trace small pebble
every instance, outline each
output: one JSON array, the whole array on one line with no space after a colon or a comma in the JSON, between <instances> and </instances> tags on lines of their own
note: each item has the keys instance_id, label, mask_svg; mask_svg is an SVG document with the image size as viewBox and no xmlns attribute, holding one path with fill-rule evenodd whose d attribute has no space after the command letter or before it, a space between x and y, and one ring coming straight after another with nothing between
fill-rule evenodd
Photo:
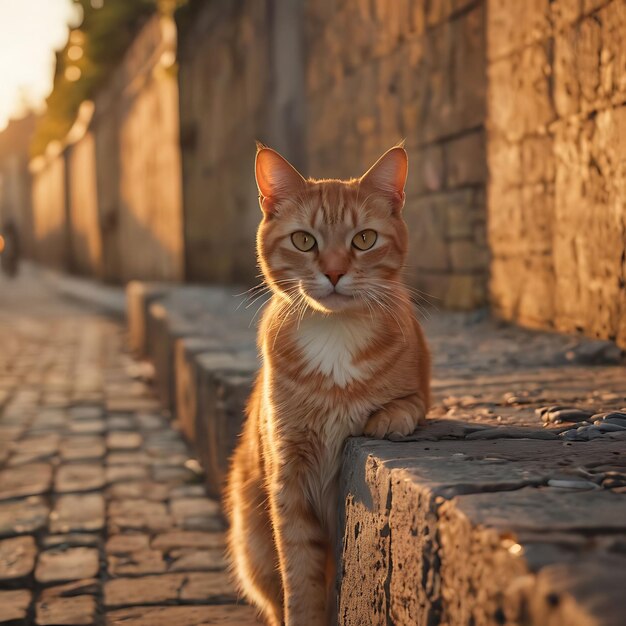
<instances>
[{"instance_id":1,"label":"small pebble","mask_svg":"<svg viewBox=\"0 0 626 626\"><path fill-rule=\"evenodd\" d=\"M575 489L595 489L599 487L596 484L592 482L584 480L564 479L549 479L548 482L548 486L560 488Z\"/></svg>"},{"instance_id":2,"label":"small pebble","mask_svg":"<svg viewBox=\"0 0 626 626\"><path fill-rule=\"evenodd\" d=\"M613 432L626 431L626 426L621 426L618 424L598 420L594 422L595 429L596 428L602 432Z\"/></svg>"},{"instance_id":3,"label":"small pebble","mask_svg":"<svg viewBox=\"0 0 626 626\"><path fill-rule=\"evenodd\" d=\"M556 423L561 422L580 422L586 420L592 416L593 416L594 412L590 410L579 409L575 408L571 408L567 409L562 409L555 411L548 412L542 416L544 420Z\"/></svg>"},{"instance_id":4,"label":"small pebble","mask_svg":"<svg viewBox=\"0 0 626 626\"><path fill-rule=\"evenodd\" d=\"M603 488L611 488L622 487L626 486L626 477L622 478L606 478L602 483Z\"/></svg>"},{"instance_id":5,"label":"small pebble","mask_svg":"<svg viewBox=\"0 0 626 626\"><path fill-rule=\"evenodd\" d=\"M546 406L535 409L535 413L540 416L543 416L544 414L566 409L569 407L559 405L553 405L549 406Z\"/></svg>"}]
</instances>

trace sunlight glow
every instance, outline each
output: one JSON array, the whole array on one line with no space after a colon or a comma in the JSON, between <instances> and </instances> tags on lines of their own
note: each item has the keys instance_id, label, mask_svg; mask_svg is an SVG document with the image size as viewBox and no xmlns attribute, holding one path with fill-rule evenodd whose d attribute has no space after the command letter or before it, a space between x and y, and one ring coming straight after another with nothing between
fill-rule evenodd
<instances>
[{"instance_id":1,"label":"sunlight glow","mask_svg":"<svg viewBox=\"0 0 626 626\"><path fill-rule=\"evenodd\" d=\"M83 50L80 46L74 45L72 45L68 50L68 58L73 61L77 61L81 59L83 55Z\"/></svg>"},{"instance_id":2,"label":"sunlight glow","mask_svg":"<svg viewBox=\"0 0 626 626\"><path fill-rule=\"evenodd\" d=\"M1 0L0 5L0 97L0 130L4 128L10 118L22 116L28 107L41 108L52 87L54 63L54 52L65 44L68 33L68 23L76 24L79 16L78 7L69 0Z\"/></svg>"},{"instance_id":3,"label":"sunlight glow","mask_svg":"<svg viewBox=\"0 0 626 626\"><path fill-rule=\"evenodd\" d=\"M68 66L65 70L65 77L69 82L74 82L80 79L82 73L80 69L76 66Z\"/></svg>"}]
</instances>

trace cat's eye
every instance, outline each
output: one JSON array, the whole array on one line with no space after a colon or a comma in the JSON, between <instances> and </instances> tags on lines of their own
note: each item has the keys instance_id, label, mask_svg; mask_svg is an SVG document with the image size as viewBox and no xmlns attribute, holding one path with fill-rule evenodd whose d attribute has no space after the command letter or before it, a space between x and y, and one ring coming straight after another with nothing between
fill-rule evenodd
<instances>
[{"instance_id":1,"label":"cat's eye","mask_svg":"<svg viewBox=\"0 0 626 626\"><path fill-rule=\"evenodd\" d=\"M306 252L311 250L316 244L315 238L310 234L304 231L297 231L291 235L291 240L293 244L298 250Z\"/></svg>"},{"instance_id":2,"label":"cat's eye","mask_svg":"<svg viewBox=\"0 0 626 626\"><path fill-rule=\"evenodd\" d=\"M355 235L352 240L352 245L356 248L363 251L371 248L376 243L377 239L377 235L376 231L369 229L360 232Z\"/></svg>"}]
</instances>

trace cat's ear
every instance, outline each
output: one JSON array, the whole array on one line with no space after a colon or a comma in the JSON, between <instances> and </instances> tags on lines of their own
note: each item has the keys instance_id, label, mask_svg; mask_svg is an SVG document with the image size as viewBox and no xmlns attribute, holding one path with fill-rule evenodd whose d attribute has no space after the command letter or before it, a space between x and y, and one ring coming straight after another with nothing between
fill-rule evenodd
<instances>
[{"instance_id":1,"label":"cat's ear","mask_svg":"<svg viewBox=\"0 0 626 626\"><path fill-rule=\"evenodd\" d=\"M385 152L371 168L361 177L360 184L368 187L389 197L395 210L401 209L404 203L405 198L404 189L406 182L408 170L408 156L403 146L396 146Z\"/></svg>"},{"instance_id":2,"label":"cat's ear","mask_svg":"<svg viewBox=\"0 0 626 626\"><path fill-rule=\"evenodd\" d=\"M302 191L306 184L305 180L295 168L285 159L275 151L258 143L255 167L256 180L260 196L261 208L265 211L270 211L277 200L296 195Z\"/></svg>"}]
</instances>

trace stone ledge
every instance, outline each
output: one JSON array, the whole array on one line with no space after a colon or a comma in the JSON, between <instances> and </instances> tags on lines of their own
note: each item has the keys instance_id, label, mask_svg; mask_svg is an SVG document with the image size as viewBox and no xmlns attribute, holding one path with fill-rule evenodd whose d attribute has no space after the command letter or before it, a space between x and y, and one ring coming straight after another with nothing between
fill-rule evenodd
<instances>
[{"instance_id":1,"label":"stone ledge","mask_svg":"<svg viewBox=\"0 0 626 626\"><path fill-rule=\"evenodd\" d=\"M601 489L571 490L549 487L548 480L571 462L609 464L624 451L623 442L592 442L580 444L575 452L558 441L511 440L485 441L451 441L396 443L356 439L348 442L342 474L341 499L344 503L339 604L342 625L361 625L363 615L373 614L372 623L417 624L529 624L559 626L624 623L620 590L626 582L626 557L622 552L626 535L625 503L622 496Z\"/></svg>"},{"instance_id":2,"label":"stone ledge","mask_svg":"<svg viewBox=\"0 0 626 626\"><path fill-rule=\"evenodd\" d=\"M623 604L621 594L626 578L626 439L619 428L600 428L572 413L566 422L540 407L559 405L591 408L591 413L605 413L626 407L625 370L615 355L605 359L603 346L573 337L532 332L488 321L483 314L463 315L438 314L424 325L435 356L433 387L436 401L426 428L399 442L353 439L347 443L341 480L342 546L339 550L339 624L522 624L536 626L616 626L622 623ZM237 303L225 289L196 287L158 288L136 284L128 290L130 343L154 361L157 386L207 472L208 492L219 496L230 455L242 423L243 409L258 365L250 312L236 309ZM593 441L575 441L579 425L594 430Z\"/></svg>"}]
</instances>

